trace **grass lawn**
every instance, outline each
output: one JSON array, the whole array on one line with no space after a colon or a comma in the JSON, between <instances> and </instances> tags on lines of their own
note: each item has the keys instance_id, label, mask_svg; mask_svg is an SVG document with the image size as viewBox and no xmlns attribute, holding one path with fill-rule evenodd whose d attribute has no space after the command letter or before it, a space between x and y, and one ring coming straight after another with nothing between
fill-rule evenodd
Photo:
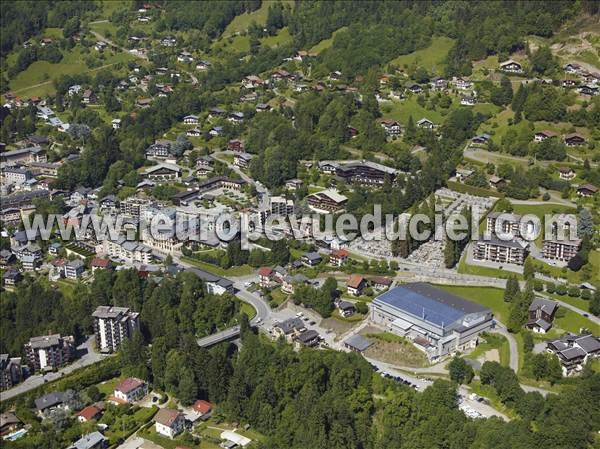
<instances>
[{"instance_id":1,"label":"grass lawn","mask_svg":"<svg viewBox=\"0 0 600 449\"><path fill-rule=\"evenodd\" d=\"M458 272L462 274L469 274L473 275L493 277L502 278L507 278L512 275L516 275L518 279L522 280L523 278L522 274L489 267L473 265L467 264L464 257L460 261L458 267Z\"/></svg>"},{"instance_id":2,"label":"grass lawn","mask_svg":"<svg viewBox=\"0 0 600 449\"><path fill-rule=\"evenodd\" d=\"M137 410L132 416L136 424L136 429L142 425L147 423L151 420L158 410L157 405L152 407L148 408L143 407ZM108 437L110 444L116 444L119 440L124 439L130 435L134 430L130 429L124 430L119 429L117 425L112 425L106 430L105 436Z\"/></svg>"},{"instance_id":3,"label":"grass lawn","mask_svg":"<svg viewBox=\"0 0 600 449\"><path fill-rule=\"evenodd\" d=\"M110 395L114 393L113 392L118 383L121 382L122 378L118 377L100 383L96 385L99 391L103 394L105 398Z\"/></svg>"},{"instance_id":4,"label":"grass lawn","mask_svg":"<svg viewBox=\"0 0 600 449\"><path fill-rule=\"evenodd\" d=\"M414 123L423 118L426 118L439 125L443 120L443 114L438 110L430 110L419 105L417 101L418 95L412 95L401 101L393 101L382 105L381 108L383 115L387 118L391 118L398 121L405 126L408 121L410 115L413 117Z\"/></svg>"},{"instance_id":5,"label":"grass lawn","mask_svg":"<svg viewBox=\"0 0 600 449\"><path fill-rule=\"evenodd\" d=\"M248 317L249 320L251 320L255 317L257 312L256 311L253 306L248 303L241 301L240 300L241 305L240 310L241 313L245 313Z\"/></svg>"},{"instance_id":6,"label":"grass lawn","mask_svg":"<svg viewBox=\"0 0 600 449\"><path fill-rule=\"evenodd\" d=\"M437 287L468 299L490 308L493 312L496 318L503 323L505 323L509 315L509 304L503 300L504 290L499 288L487 287L456 286L438 285L435 286Z\"/></svg>"},{"instance_id":7,"label":"grass lawn","mask_svg":"<svg viewBox=\"0 0 600 449\"><path fill-rule=\"evenodd\" d=\"M562 296L557 294L552 294L545 292L543 293L553 299L559 300L576 307L586 312L590 311L589 310L589 302L591 301L575 297L571 297L567 295Z\"/></svg>"},{"instance_id":8,"label":"grass lawn","mask_svg":"<svg viewBox=\"0 0 600 449\"><path fill-rule=\"evenodd\" d=\"M117 31L118 27L110 22L101 22L99 23L94 23L90 24L90 29L109 39L115 36Z\"/></svg>"},{"instance_id":9,"label":"grass lawn","mask_svg":"<svg viewBox=\"0 0 600 449\"><path fill-rule=\"evenodd\" d=\"M390 62L401 67L407 66L408 67L414 64L423 67L430 73L438 73L444 68L444 61L455 40L447 37L433 37L431 44L429 47L419 50L409 54L400 56Z\"/></svg>"},{"instance_id":10,"label":"grass lawn","mask_svg":"<svg viewBox=\"0 0 600 449\"><path fill-rule=\"evenodd\" d=\"M277 289L274 289L270 292L272 300L271 299L270 305L276 307L280 305L287 299L288 295L281 290L280 288L275 288Z\"/></svg>"},{"instance_id":11,"label":"grass lawn","mask_svg":"<svg viewBox=\"0 0 600 449\"><path fill-rule=\"evenodd\" d=\"M337 309L332 313L332 317L337 320L350 323L356 323L362 321L366 316L366 315L358 313L354 314L349 317L343 317L340 313L338 309Z\"/></svg>"},{"instance_id":12,"label":"grass lawn","mask_svg":"<svg viewBox=\"0 0 600 449\"><path fill-rule=\"evenodd\" d=\"M279 46L290 42L292 38L287 27L283 27L276 35L266 37L261 39L260 41L262 45L273 47Z\"/></svg>"},{"instance_id":13,"label":"grass lawn","mask_svg":"<svg viewBox=\"0 0 600 449\"><path fill-rule=\"evenodd\" d=\"M200 261L189 257L183 256L182 260L195 266L202 269L217 275L224 276L243 276L251 274L253 272L253 268L247 265L225 269L209 263Z\"/></svg>"},{"instance_id":14,"label":"grass lawn","mask_svg":"<svg viewBox=\"0 0 600 449\"><path fill-rule=\"evenodd\" d=\"M373 340L374 344L365 351L367 356L384 362L403 366L414 367L425 367L429 365L425 354L414 346L410 341L402 337L386 332L381 333L370 333L365 336Z\"/></svg>"},{"instance_id":15,"label":"grass lawn","mask_svg":"<svg viewBox=\"0 0 600 449\"><path fill-rule=\"evenodd\" d=\"M337 30L333 32L331 37L323 40L321 41L310 49L309 52L318 54L322 52L324 50L332 46L335 35L340 32L348 28L346 27L342 27Z\"/></svg>"},{"instance_id":16,"label":"grass lawn","mask_svg":"<svg viewBox=\"0 0 600 449\"><path fill-rule=\"evenodd\" d=\"M564 317L556 317L553 324L554 328L574 333L579 333L581 328L586 328L592 331L594 335L600 334L600 326L595 324L589 319L566 308L561 308L563 309Z\"/></svg>"}]
</instances>

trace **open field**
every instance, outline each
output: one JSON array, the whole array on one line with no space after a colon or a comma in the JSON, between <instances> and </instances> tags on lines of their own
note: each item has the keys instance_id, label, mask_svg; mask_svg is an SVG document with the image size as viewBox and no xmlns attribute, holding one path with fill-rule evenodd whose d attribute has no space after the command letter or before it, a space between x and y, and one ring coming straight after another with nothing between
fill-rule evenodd
<instances>
[{"instance_id":1,"label":"open field","mask_svg":"<svg viewBox=\"0 0 600 449\"><path fill-rule=\"evenodd\" d=\"M413 65L420 66L433 73L442 73L444 66L444 61L455 40L444 36L437 36L432 38L431 45L428 47L409 54L400 56L390 62L393 64L402 67L409 67Z\"/></svg>"},{"instance_id":2,"label":"open field","mask_svg":"<svg viewBox=\"0 0 600 449\"><path fill-rule=\"evenodd\" d=\"M324 50L332 46L335 35L340 32L348 28L346 27L342 27L337 30L333 32L331 37L323 40L321 41L310 49L309 52L318 54L322 52Z\"/></svg>"},{"instance_id":3,"label":"open field","mask_svg":"<svg viewBox=\"0 0 600 449\"><path fill-rule=\"evenodd\" d=\"M468 299L490 308L493 312L495 317L500 321L505 324L509 314L509 303L504 302L503 298L504 292L502 289L490 287L451 286L443 285L437 285L437 287Z\"/></svg>"},{"instance_id":4,"label":"open field","mask_svg":"<svg viewBox=\"0 0 600 449\"><path fill-rule=\"evenodd\" d=\"M82 47L76 47L72 50L63 52L63 58L59 63L55 64L45 61L37 61L32 64L25 70L21 72L12 79L10 83L10 88L12 92L23 97L39 96L43 96L51 94L55 92L53 81L64 75L73 75L88 72L98 71L121 62L126 62L134 58L127 53L121 52L114 53L106 52L104 57L99 62L97 67L90 68L83 59L87 57L98 57L97 51L95 54L91 49L89 54L83 51Z\"/></svg>"}]
</instances>

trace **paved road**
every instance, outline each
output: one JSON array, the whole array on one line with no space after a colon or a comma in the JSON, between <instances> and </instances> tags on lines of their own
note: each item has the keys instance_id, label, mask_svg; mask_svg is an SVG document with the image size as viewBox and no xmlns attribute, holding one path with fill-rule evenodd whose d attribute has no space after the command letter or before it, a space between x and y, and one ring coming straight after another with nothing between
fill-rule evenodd
<instances>
[{"instance_id":1,"label":"paved road","mask_svg":"<svg viewBox=\"0 0 600 449\"><path fill-rule=\"evenodd\" d=\"M515 337L509 332L503 324L496 321L496 325L492 331L493 332L503 335L507 340L509 344L510 359L509 360L509 367L516 373L518 373L519 366L519 362L518 347Z\"/></svg>"},{"instance_id":2,"label":"paved road","mask_svg":"<svg viewBox=\"0 0 600 449\"><path fill-rule=\"evenodd\" d=\"M21 383L11 389L4 391L0 393L0 401L6 400L31 390L45 383L53 381L80 368L96 363L108 356L99 354L93 350L94 336L91 336L83 343L77 347L77 351L82 355L76 361L56 372L51 372L44 375L39 374L31 376Z\"/></svg>"}]
</instances>

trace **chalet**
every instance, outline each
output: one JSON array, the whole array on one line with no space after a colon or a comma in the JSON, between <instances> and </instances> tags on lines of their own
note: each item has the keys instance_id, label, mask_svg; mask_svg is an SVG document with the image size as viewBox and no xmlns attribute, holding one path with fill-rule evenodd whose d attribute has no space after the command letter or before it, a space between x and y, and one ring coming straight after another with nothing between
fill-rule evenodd
<instances>
[{"instance_id":1,"label":"chalet","mask_svg":"<svg viewBox=\"0 0 600 449\"><path fill-rule=\"evenodd\" d=\"M172 141L161 139L155 141L155 143L149 146L146 150L146 157L151 158L166 158L169 156L172 144Z\"/></svg>"},{"instance_id":2,"label":"chalet","mask_svg":"<svg viewBox=\"0 0 600 449\"><path fill-rule=\"evenodd\" d=\"M271 110L271 106L265 103L258 103L255 108L256 112L267 112Z\"/></svg>"},{"instance_id":3,"label":"chalet","mask_svg":"<svg viewBox=\"0 0 600 449\"><path fill-rule=\"evenodd\" d=\"M196 160L196 170L200 176L204 176L213 170L214 160L211 156L207 155L201 155Z\"/></svg>"},{"instance_id":4,"label":"chalet","mask_svg":"<svg viewBox=\"0 0 600 449\"><path fill-rule=\"evenodd\" d=\"M244 113L242 112L232 112L229 116L227 120L232 123L238 124L243 122L244 118Z\"/></svg>"},{"instance_id":5,"label":"chalet","mask_svg":"<svg viewBox=\"0 0 600 449\"><path fill-rule=\"evenodd\" d=\"M274 270L269 267L261 267L258 271L259 280L259 284L262 288L266 288L270 287L272 279L273 279L273 271Z\"/></svg>"},{"instance_id":6,"label":"chalet","mask_svg":"<svg viewBox=\"0 0 600 449\"><path fill-rule=\"evenodd\" d=\"M53 39L49 38L42 38L40 41L40 45L43 47L49 45L51 45L53 43Z\"/></svg>"},{"instance_id":7,"label":"chalet","mask_svg":"<svg viewBox=\"0 0 600 449\"><path fill-rule=\"evenodd\" d=\"M316 252L307 252L301 256L301 260L304 265L311 267L318 265L322 260L322 258L320 254Z\"/></svg>"},{"instance_id":8,"label":"chalet","mask_svg":"<svg viewBox=\"0 0 600 449\"><path fill-rule=\"evenodd\" d=\"M212 66L211 62L210 62L206 60L200 60L196 65L196 69L199 70L206 70L208 69Z\"/></svg>"},{"instance_id":9,"label":"chalet","mask_svg":"<svg viewBox=\"0 0 600 449\"><path fill-rule=\"evenodd\" d=\"M4 285L11 286L13 286L20 282L23 278L22 274L20 272L12 270L9 270L4 273L3 277L3 281Z\"/></svg>"},{"instance_id":10,"label":"chalet","mask_svg":"<svg viewBox=\"0 0 600 449\"><path fill-rule=\"evenodd\" d=\"M7 412L0 414L0 436L4 436L13 432L23 427L23 423L13 412Z\"/></svg>"},{"instance_id":11,"label":"chalet","mask_svg":"<svg viewBox=\"0 0 600 449\"><path fill-rule=\"evenodd\" d=\"M288 71L281 69L277 69L271 76L271 80L276 81L280 81L284 79L286 79L290 77L290 73Z\"/></svg>"},{"instance_id":12,"label":"chalet","mask_svg":"<svg viewBox=\"0 0 600 449\"><path fill-rule=\"evenodd\" d=\"M435 77L430 80L430 86L434 89L438 90L442 90L446 87L447 83L445 79L442 77Z\"/></svg>"},{"instance_id":13,"label":"chalet","mask_svg":"<svg viewBox=\"0 0 600 449\"><path fill-rule=\"evenodd\" d=\"M561 86L564 88L573 88L577 86L578 85L578 81L573 79L566 79L561 82Z\"/></svg>"},{"instance_id":14,"label":"chalet","mask_svg":"<svg viewBox=\"0 0 600 449\"><path fill-rule=\"evenodd\" d=\"M342 266L347 262L349 255L348 251L344 249L338 249L332 251L329 258L329 264L330 264L334 266Z\"/></svg>"},{"instance_id":15,"label":"chalet","mask_svg":"<svg viewBox=\"0 0 600 449\"><path fill-rule=\"evenodd\" d=\"M47 162L46 152L39 146L34 146L3 152L0 153L0 161L5 162L9 165L26 164L33 162Z\"/></svg>"},{"instance_id":16,"label":"chalet","mask_svg":"<svg viewBox=\"0 0 600 449\"><path fill-rule=\"evenodd\" d=\"M237 152L243 152L245 147L243 142L237 139L233 139L235 140L230 140L227 145L227 150Z\"/></svg>"},{"instance_id":17,"label":"chalet","mask_svg":"<svg viewBox=\"0 0 600 449\"><path fill-rule=\"evenodd\" d=\"M242 169L248 169L252 160L254 156L254 155L248 153L242 152L240 153L236 153L234 156L234 165Z\"/></svg>"},{"instance_id":18,"label":"chalet","mask_svg":"<svg viewBox=\"0 0 600 449\"><path fill-rule=\"evenodd\" d=\"M189 63L193 62L193 59L192 54L186 51L183 51L179 53L177 57L177 61L184 63Z\"/></svg>"},{"instance_id":19,"label":"chalet","mask_svg":"<svg viewBox=\"0 0 600 449\"><path fill-rule=\"evenodd\" d=\"M434 123L426 118L421 118L416 124L419 128L432 130L433 128L434 130Z\"/></svg>"},{"instance_id":20,"label":"chalet","mask_svg":"<svg viewBox=\"0 0 600 449\"><path fill-rule=\"evenodd\" d=\"M273 327L273 332L276 337L284 337L290 342L298 335L305 331L306 331L306 327L300 318L294 317L281 322L276 323Z\"/></svg>"},{"instance_id":21,"label":"chalet","mask_svg":"<svg viewBox=\"0 0 600 449\"><path fill-rule=\"evenodd\" d=\"M472 176L474 172L473 170L457 168L455 177L459 182L463 182L468 178Z\"/></svg>"},{"instance_id":22,"label":"chalet","mask_svg":"<svg viewBox=\"0 0 600 449\"><path fill-rule=\"evenodd\" d=\"M202 131L198 128L193 128L186 130L186 136L189 137L199 137L202 135Z\"/></svg>"},{"instance_id":23,"label":"chalet","mask_svg":"<svg viewBox=\"0 0 600 449\"><path fill-rule=\"evenodd\" d=\"M534 299L528 309L528 320L526 324L527 328L537 333L545 333L549 331L552 326L552 322L554 318L556 311L558 308L558 303L547 299L537 297L539 298Z\"/></svg>"},{"instance_id":24,"label":"chalet","mask_svg":"<svg viewBox=\"0 0 600 449\"><path fill-rule=\"evenodd\" d=\"M401 128L400 124L396 121L391 119L383 119L380 123L382 128L385 130L386 136L391 137L396 137L400 135L401 133Z\"/></svg>"},{"instance_id":25,"label":"chalet","mask_svg":"<svg viewBox=\"0 0 600 449\"><path fill-rule=\"evenodd\" d=\"M567 63L563 68L563 69L566 73L573 74L579 74L581 70L581 66L579 64L573 63Z\"/></svg>"},{"instance_id":26,"label":"chalet","mask_svg":"<svg viewBox=\"0 0 600 449\"><path fill-rule=\"evenodd\" d=\"M289 190L297 190L302 187L304 183L302 180L298 179L290 179L285 182L285 187Z\"/></svg>"},{"instance_id":27,"label":"chalet","mask_svg":"<svg viewBox=\"0 0 600 449\"><path fill-rule=\"evenodd\" d=\"M320 340L320 336L316 330L310 329L311 330L306 330L295 337L295 348L306 347L312 347L317 346Z\"/></svg>"},{"instance_id":28,"label":"chalet","mask_svg":"<svg viewBox=\"0 0 600 449\"><path fill-rule=\"evenodd\" d=\"M122 121L121 120L121 119L116 118L111 121L112 128L116 130L119 129L120 129Z\"/></svg>"},{"instance_id":29,"label":"chalet","mask_svg":"<svg viewBox=\"0 0 600 449\"><path fill-rule=\"evenodd\" d=\"M585 185L580 185L577 189L577 195L581 197L585 197L585 198L594 196L597 193L599 189L595 186L591 184L583 184Z\"/></svg>"},{"instance_id":30,"label":"chalet","mask_svg":"<svg viewBox=\"0 0 600 449\"><path fill-rule=\"evenodd\" d=\"M507 60L507 61L500 63L500 70L511 73L523 73L522 65L519 63L513 60Z\"/></svg>"},{"instance_id":31,"label":"chalet","mask_svg":"<svg viewBox=\"0 0 600 449\"><path fill-rule=\"evenodd\" d=\"M34 402L37 410L40 415L48 411L58 409L68 410L70 408L67 404L67 395L63 392L57 391L59 392L52 392L45 395L34 400Z\"/></svg>"},{"instance_id":32,"label":"chalet","mask_svg":"<svg viewBox=\"0 0 600 449\"><path fill-rule=\"evenodd\" d=\"M8 250L4 249L0 251L0 267L5 267L11 264L15 260L15 256Z\"/></svg>"},{"instance_id":33,"label":"chalet","mask_svg":"<svg viewBox=\"0 0 600 449\"><path fill-rule=\"evenodd\" d=\"M419 84L415 83L408 83L406 86L407 89L411 92L415 94L421 93L423 89L422 88Z\"/></svg>"},{"instance_id":34,"label":"chalet","mask_svg":"<svg viewBox=\"0 0 600 449\"><path fill-rule=\"evenodd\" d=\"M209 135L212 137L217 137L223 134L223 127L221 126L215 126L209 130Z\"/></svg>"},{"instance_id":35,"label":"chalet","mask_svg":"<svg viewBox=\"0 0 600 449\"><path fill-rule=\"evenodd\" d=\"M332 189L322 191L312 194L307 197L308 206L317 212L330 212L342 209L347 201L347 197L338 193L338 192Z\"/></svg>"},{"instance_id":36,"label":"chalet","mask_svg":"<svg viewBox=\"0 0 600 449\"><path fill-rule=\"evenodd\" d=\"M386 277L380 276L374 276L369 278L369 282L372 288L378 291L381 291L389 288L392 284L392 280Z\"/></svg>"},{"instance_id":37,"label":"chalet","mask_svg":"<svg viewBox=\"0 0 600 449\"><path fill-rule=\"evenodd\" d=\"M154 181L171 181L179 179L181 176L181 168L174 164L165 163L161 163L154 166L150 167L143 172L143 177L149 180Z\"/></svg>"},{"instance_id":38,"label":"chalet","mask_svg":"<svg viewBox=\"0 0 600 449\"><path fill-rule=\"evenodd\" d=\"M559 136L559 134L555 132L547 130L543 130L543 131L536 132L534 135L534 141L537 142L541 142L549 138L555 138Z\"/></svg>"},{"instance_id":39,"label":"chalet","mask_svg":"<svg viewBox=\"0 0 600 449\"><path fill-rule=\"evenodd\" d=\"M557 356L561 364L563 375L568 376L580 372L587 361L600 356L600 339L592 335L576 335L568 333L562 336L558 340L548 341L546 351Z\"/></svg>"},{"instance_id":40,"label":"chalet","mask_svg":"<svg viewBox=\"0 0 600 449\"><path fill-rule=\"evenodd\" d=\"M337 70L332 72L329 75L329 80L336 81L337 81L341 80L342 76L342 72L341 72Z\"/></svg>"},{"instance_id":41,"label":"chalet","mask_svg":"<svg viewBox=\"0 0 600 449\"><path fill-rule=\"evenodd\" d=\"M108 46L107 42L99 41L94 45L95 50L96 50L100 52L104 51Z\"/></svg>"},{"instance_id":42,"label":"chalet","mask_svg":"<svg viewBox=\"0 0 600 449\"><path fill-rule=\"evenodd\" d=\"M584 85L579 88L579 92L583 95L594 96L599 94L600 88L597 86L588 85Z\"/></svg>"},{"instance_id":43,"label":"chalet","mask_svg":"<svg viewBox=\"0 0 600 449\"><path fill-rule=\"evenodd\" d=\"M464 90L468 90L472 89L473 85L473 84L470 80L463 78L454 78L453 82L458 89Z\"/></svg>"},{"instance_id":44,"label":"chalet","mask_svg":"<svg viewBox=\"0 0 600 449\"><path fill-rule=\"evenodd\" d=\"M256 93L257 92L250 92L241 96L240 99L241 102L254 102L256 101L258 97Z\"/></svg>"},{"instance_id":45,"label":"chalet","mask_svg":"<svg viewBox=\"0 0 600 449\"><path fill-rule=\"evenodd\" d=\"M464 106L474 106L476 103L476 98L473 96L463 96L461 99L460 104Z\"/></svg>"},{"instance_id":46,"label":"chalet","mask_svg":"<svg viewBox=\"0 0 600 449\"><path fill-rule=\"evenodd\" d=\"M162 38L160 42L162 46L169 47L174 47L177 43L177 41L175 37L171 36L167 36L167 37Z\"/></svg>"},{"instance_id":47,"label":"chalet","mask_svg":"<svg viewBox=\"0 0 600 449\"><path fill-rule=\"evenodd\" d=\"M300 273L293 276L287 275L282 278L282 284L281 289L284 293L293 294L295 290L295 286L309 284L309 279L305 276Z\"/></svg>"},{"instance_id":48,"label":"chalet","mask_svg":"<svg viewBox=\"0 0 600 449\"><path fill-rule=\"evenodd\" d=\"M214 119L224 117L227 113L226 111L222 109L217 107L212 107L214 108L209 109L209 118Z\"/></svg>"},{"instance_id":49,"label":"chalet","mask_svg":"<svg viewBox=\"0 0 600 449\"><path fill-rule=\"evenodd\" d=\"M188 115L183 118L183 120L184 124L189 125L197 125L199 124L199 120L198 116L194 115Z\"/></svg>"},{"instance_id":50,"label":"chalet","mask_svg":"<svg viewBox=\"0 0 600 449\"><path fill-rule=\"evenodd\" d=\"M568 146L574 146L583 145L586 141L584 137L579 134L575 133L571 133L564 136L564 143Z\"/></svg>"},{"instance_id":51,"label":"chalet","mask_svg":"<svg viewBox=\"0 0 600 449\"><path fill-rule=\"evenodd\" d=\"M355 274L350 276L347 282L347 291L349 295L356 296L360 296L367 285L366 279L362 276Z\"/></svg>"},{"instance_id":52,"label":"chalet","mask_svg":"<svg viewBox=\"0 0 600 449\"><path fill-rule=\"evenodd\" d=\"M91 265L92 273L93 273L97 270L110 269L112 266L112 261L109 259L102 258L98 257L96 257L91 261Z\"/></svg>"},{"instance_id":53,"label":"chalet","mask_svg":"<svg viewBox=\"0 0 600 449\"><path fill-rule=\"evenodd\" d=\"M489 134L483 133L485 134L478 135L472 138L471 141L473 144L477 144L481 145L486 144L488 143L491 137Z\"/></svg>"},{"instance_id":54,"label":"chalet","mask_svg":"<svg viewBox=\"0 0 600 449\"><path fill-rule=\"evenodd\" d=\"M506 181L504 178L496 176L497 175L494 175L490 176L489 181L490 187L497 189L501 188L502 186L506 185Z\"/></svg>"},{"instance_id":55,"label":"chalet","mask_svg":"<svg viewBox=\"0 0 600 449\"><path fill-rule=\"evenodd\" d=\"M349 301L341 300L337 302L337 307L341 315L346 318L352 316L356 311L355 304Z\"/></svg>"},{"instance_id":56,"label":"chalet","mask_svg":"<svg viewBox=\"0 0 600 449\"><path fill-rule=\"evenodd\" d=\"M91 104L96 102L96 96L94 92L90 89L86 89L83 94L82 97L82 102L85 104Z\"/></svg>"},{"instance_id":57,"label":"chalet","mask_svg":"<svg viewBox=\"0 0 600 449\"><path fill-rule=\"evenodd\" d=\"M176 410L165 408L158 411L154 418L155 422L155 429L157 433L172 439L178 434L184 430L185 426L185 419L183 414Z\"/></svg>"},{"instance_id":58,"label":"chalet","mask_svg":"<svg viewBox=\"0 0 600 449\"><path fill-rule=\"evenodd\" d=\"M263 85L264 81L259 77L254 75L250 75L245 77L242 81L242 87L246 88L247 89L254 89Z\"/></svg>"},{"instance_id":59,"label":"chalet","mask_svg":"<svg viewBox=\"0 0 600 449\"><path fill-rule=\"evenodd\" d=\"M141 98L143 99L138 99L136 102L136 106L141 109L144 109L149 108L153 100L151 99L153 98Z\"/></svg>"},{"instance_id":60,"label":"chalet","mask_svg":"<svg viewBox=\"0 0 600 449\"><path fill-rule=\"evenodd\" d=\"M558 171L559 173L559 178L562 180L569 181L573 179L576 175L575 171L572 168L568 167L559 167Z\"/></svg>"}]
</instances>

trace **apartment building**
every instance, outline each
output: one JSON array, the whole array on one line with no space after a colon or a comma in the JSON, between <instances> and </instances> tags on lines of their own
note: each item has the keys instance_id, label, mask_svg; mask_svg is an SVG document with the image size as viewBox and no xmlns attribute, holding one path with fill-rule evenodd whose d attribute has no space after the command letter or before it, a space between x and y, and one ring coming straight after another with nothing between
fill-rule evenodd
<instances>
[{"instance_id":1,"label":"apartment building","mask_svg":"<svg viewBox=\"0 0 600 449\"><path fill-rule=\"evenodd\" d=\"M125 307L99 306L92 315L94 319L94 330L97 347L101 352L108 353L116 351L124 339L131 338L133 334L139 327L139 313L131 311L130 309Z\"/></svg>"},{"instance_id":2,"label":"apartment building","mask_svg":"<svg viewBox=\"0 0 600 449\"><path fill-rule=\"evenodd\" d=\"M64 366L73 360L75 354L74 347L74 339L72 336L64 337L58 334L44 336L32 337L24 347L28 365L35 371L41 371L52 370Z\"/></svg>"},{"instance_id":3,"label":"apartment building","mask_svg":"<svg viewBox=\"0 0 600 449\"><path fill-rule=\"evenodd\" d=\"M527 254L527 243L515 240L505 241L501 240L495 237L491 237L488 239L482 238L473 244L473 256L475 260L488 261L499 263L508 263L512 264L523 265Z\"/></svg>"}]
</instances>

